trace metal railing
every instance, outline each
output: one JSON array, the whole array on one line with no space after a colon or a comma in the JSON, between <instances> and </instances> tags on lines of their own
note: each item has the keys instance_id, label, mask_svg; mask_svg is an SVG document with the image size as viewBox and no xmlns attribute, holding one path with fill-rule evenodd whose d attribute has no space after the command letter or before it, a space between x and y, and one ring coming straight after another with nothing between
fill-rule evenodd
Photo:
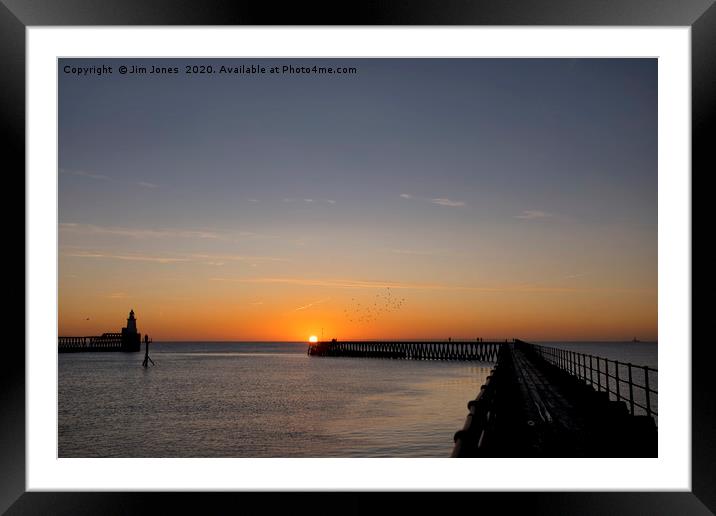
<instances>
[{"instance_id":1,"label":"metal railing","mask_svg":"<svg viewBox=\"0 0 716 516\"><path fill-rule=\"evenodd\" d=\"M511 365L511 358L506 347L500 346L495 364L475 399L467 402L468 413L463 428L454 434L454 446L450 457L470 457L479 455L486 442L487 427L494 418L491 414L494 407L496 392L501 381L504 385L505 368Z\"/></svg>"},{"instance_id":2,"label":"metal railing","mask_svg":"<svg viewBox=\"0 0 716 516\"><path fill-rule=\"evenodd\" d=\"M651 386L656 384L658 370L647 366L640 366L565 349L543 346L535 344L528 344L545 360L592 386L599 392L605 391L610 398L619 401L624 401L632 415L646 415L657 419L658 391ZM641 379L642 383L635 381Z\"/></svg>"}]
</instances>

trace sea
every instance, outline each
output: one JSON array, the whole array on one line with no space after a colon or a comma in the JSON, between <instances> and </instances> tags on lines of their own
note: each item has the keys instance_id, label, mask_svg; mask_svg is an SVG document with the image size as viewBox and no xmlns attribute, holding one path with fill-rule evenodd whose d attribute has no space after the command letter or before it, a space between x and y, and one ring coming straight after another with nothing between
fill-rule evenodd
<instances>
[{"instance_id":1,"label":"sea","mask_svg":"<svg viewBox=\"0 0 716 516\"><path fill-rule=\"evenodd\" d=\"M449 457L453 446L453 434L464 426L468 401L475 398L494 364L483 362L392 360L388 359L307 356L307 343L261 343L159 342L149 345L154 365L143 368L144 348L141 353L65 353L58 355L58 457L279 457ZM560 343L543 343L624 362L657 367L657 343Z\"/></svg>"}]
</instances>

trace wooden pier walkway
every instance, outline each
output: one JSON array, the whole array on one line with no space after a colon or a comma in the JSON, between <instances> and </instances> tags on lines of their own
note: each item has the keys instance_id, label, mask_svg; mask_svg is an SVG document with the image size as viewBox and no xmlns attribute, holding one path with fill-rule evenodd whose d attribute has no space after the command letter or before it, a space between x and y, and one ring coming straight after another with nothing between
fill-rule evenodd
<instances>
[{"instance_id":1,"label":"wooden pier walkway","mask_svg":"<svg viewBox=\"0 0 716 516\"><path fill-rule=\"evenodd\" d=\"M476 399L468 402L468 413L464 426L454 436L453 457L656 457L658 440L654 406L657 392L649 386L649 376L657 370L553 348L547 348L515 340L510 342L322 342L309 346L308 355L320 356L434 360L482 360L496 363ZM643 371L643 384L635 382L631 372L634 368ZM634 395L640 388L643 395Z\"/></svg>"},{"instance_id":2,"label":"wooden pier walkway","mask_svg":"<svg viewBox=\"0 0 716 516\"><path fill-rule=\"evenodd\" d=\"M627 400L615 400L609 392L595 389L586 376L575 375L545 359L531 344L518 341L504 346L489 380L476 399L468 403L468 415L463 429L456 433L452 457L657 457L657 428L652 415L640 415L630 412Z\"/></svg>"}]
</instances>

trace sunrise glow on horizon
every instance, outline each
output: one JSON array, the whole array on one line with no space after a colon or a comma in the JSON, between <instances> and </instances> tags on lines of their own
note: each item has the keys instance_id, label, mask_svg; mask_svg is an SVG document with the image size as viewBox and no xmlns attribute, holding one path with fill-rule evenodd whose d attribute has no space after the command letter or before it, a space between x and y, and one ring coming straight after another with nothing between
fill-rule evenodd
<instances>
[{"instance_id":1,"label":"sunrise glow on horizon","mask_svg":"<svg viewBox=\"0 0 716 516\"><path fill-rule=\"evenodd\" d=\"M122 76L78 77L59 74L59 335L93 335L119 330L132 308L140 331L159 341L295 341L372 339L491 339L657 341L657 191L656 60L582 59L351 60L340 62L360 69L356 77L155 77L150 80Z\"/></svg>"}]
</instances>

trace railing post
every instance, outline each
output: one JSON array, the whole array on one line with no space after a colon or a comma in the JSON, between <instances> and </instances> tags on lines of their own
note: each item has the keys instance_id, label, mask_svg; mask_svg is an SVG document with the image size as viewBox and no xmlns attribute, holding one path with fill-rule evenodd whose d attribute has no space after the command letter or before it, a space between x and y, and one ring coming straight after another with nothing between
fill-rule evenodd
<instances>
[{"instance_id":1,"label":"railing post","mask_svg":"<svg viewBox=\"0 0 716 516\"><path fill-rule=\"evenodd\" d=\"M590 385L592 385L594 384L593 377L593 365L592 356L590 353L589 358L589 371Z\"/></svg>"},{"instance_id":2,"label":"railing post","mask_svg":"<svg viewBox=\"0 0 716 516\"><path fill-rule=\"evenodd\" d=\"M633 393L632 370L632 364L628 362L628 372L629 390L630 402L631 414L634 415L634 404Z\"/></svg>"},{"instance_id":3,"label":"railing post","mask_svg":"<svg viewBox=\"0 0 716 516\"><path fill-rule=\"evenodd\" d=\"M600 359L599 357L595 357L597 358L597 382L598 392L602 391L601 390L601 380L600 375L601 377L600 368Z\"/></svg>"},{"instance_id":4,"label":"railing post","mask_svg":"<svg viewBox=\"0 0 716 516\"><path fill-rule=\"evenodd\" d=\"M615 360L615 373L616 389L616 393L617 401L620 401L620 391L619 366L619 362Z\"/></svg>"},{"instance_id":5,"label":"railing post","mask_svg":"<svg viewBox=\"0 0 716 516\"><path fill-rule=\"evenodd\" d=\"M643 367L645 379L645 383L644 387L646 400L646 410L647 416L651 417L650 394L649 381L648 366Z\"/></svg>"},{"instance_id":6,"label":"railing post","mask_svg":"<svg viewBox=\"0 0 716 516\"><path fill-rule=\"evenodd\" d=\"M587 378L586 371L587 373L586 364L586 355L582 354L582 365L583 375L583 379L585 382L586 384L586 376Z\"/></svg>"},{"instance_id":7,"label":"railing post","mask_svg":"<svg viewBox=\"0 0 716 516\"><path fill-rule=\"evenodd\" d=\"M574 375L577 378L579 378L579 370L580 368L579 359L576 353L572 351L571 353L572 355L572 360Z\"/></svg>"},{"instance_id":8,"label":"railing post","mask_svg":"<svg viewBox=\"0 0 716 516\"><path fill-rule=\"evenodd\" d=\"M575 353L577 352L572 352L574 365L575 373L576 378L580 379L581 362L580 364L579 356Z\"/></svg>"},{"instance_id":9,"label":"railing post","mask_svg":"<svg viewBox=\"0 0 716 516\"><path fill-rule=\"evenodd\" d=\"M582 362L579 357L579 352L578 354L575 350L574 353L574 357L575 375L578 379L582 378Z\"/></svg>"}]
</instances>

